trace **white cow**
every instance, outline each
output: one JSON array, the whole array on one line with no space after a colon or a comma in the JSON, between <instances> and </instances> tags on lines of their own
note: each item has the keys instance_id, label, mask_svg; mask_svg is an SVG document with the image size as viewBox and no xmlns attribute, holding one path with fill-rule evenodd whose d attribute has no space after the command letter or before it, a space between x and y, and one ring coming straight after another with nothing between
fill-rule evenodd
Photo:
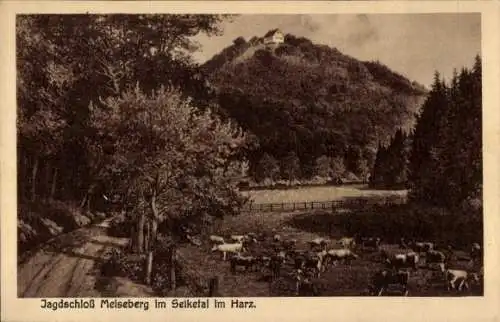
<instances>
[{"instance_id":1,"label":"white cow","mask_svg":"<svg viewBox=\"0 0 500 322\"><path fill-rule=\"evenodd\" d=\"M231 253L235 254L240 253L245 250L242 243L233 243L231 244L224 244L214 245L212 249L212 251L218 251L223 253L223 260L225 261L227 256L226 255L227 253Z\"/></svg>"},{"instance_id":2,"label":"white cow","mask_svg":"<svg viewBox=\"0 0 500 322\"><path fill-rule=\"evenodd\" d=\"M447 288L449 290L451 289L461 291L465 288L465 289L469 289L469 283L474 282L479 283L479 277L477 273L469 273L465 270L449 269L445 270L445 276Z\"/></svg>"},{"instance_id":3,"label":"white cow","mask_svg":"<svg viewBox=\"0 0 500 322\"><path fill-rule=\"evenodd\" d=\"M219 244L224 244L225 242L224 238L220 236L215 235L211 235L209 238L212 243Z\"/></svg>"}]
</instances>

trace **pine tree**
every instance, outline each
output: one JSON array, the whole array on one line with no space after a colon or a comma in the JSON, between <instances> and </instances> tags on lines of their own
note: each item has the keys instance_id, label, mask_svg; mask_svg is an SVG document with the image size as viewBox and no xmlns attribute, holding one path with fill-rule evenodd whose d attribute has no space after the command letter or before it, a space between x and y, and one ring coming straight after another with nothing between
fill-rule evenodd
<instances>
[{"instance_id":1,"label":"pine tree","mask_svg":"<svg viewBox=\"0 0 500 322\"><path fill-rule=\"evenodd\" d=\"M379 144L375 162L370 181L370 185L374 187L384 188L397 188L405 186L407 182L408 164L408 136L400 129L398 129L387 148L386 148Z\"/></svg>"},{"instance_id":2,"label":"pine tree","mask_svg":"<svg viewBox=\"0 0 500 322\"><path fill-rule=\"evenodd\" d=\"M418 200L437 205L452 208L468 204L481 204L482 182L482 138L481 121L482 115L481 58L477 56L472 71L463 67L459 74L455 71L452 79L448 87L439 78L439 74L436 73L431 92L423 107L422 113L418 118L414 134L410 164L412 191L412 196Z\"/></svg>"},{"instance_id":3,"label":"pine tree","mask_svg":"<svg viewBox=\"0 0 500 322\"><path fill-rule=\"evenodd\" d=\"M412 188L412 197L432 203L439 202L439 196L435 195L440 192L437 181L438 175L436 165L439 158L439 144L442 134L439 130L440 126L447 114L446 112L448 108L447 89L438 72L436 72L430 93L422 108L422 112L418 118L414 134L410 164L410 180Z\"/></svg>"}]
</instances>

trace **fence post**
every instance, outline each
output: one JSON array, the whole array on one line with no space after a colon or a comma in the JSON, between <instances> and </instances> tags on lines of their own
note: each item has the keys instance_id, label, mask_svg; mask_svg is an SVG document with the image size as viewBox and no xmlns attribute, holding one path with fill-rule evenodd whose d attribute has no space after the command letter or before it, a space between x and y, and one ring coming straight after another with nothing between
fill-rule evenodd
<instances>
[{"instance_id":1,"label":"fence post","mask_svg":"<svg viewBox=\"0 0 500 322\"><path fill-rule=\"evenodd\" d=\"M293 211L297 210L296 209L295 202L291 203L293 204Z\"/></svg>"},{"instance_id":2,"label":"fence post","mask_svg":"<svg viewBox=\"0 0 500 322\"><path fill-rule=\"evenodd\" d=\"M271 202L270 206L270 210L272 213L273 209L273 205Z\"/></svg>"},{"instance_id":3,"label":"fence post","mask_svg":"<svg viewBox=\"0 0 500 322\"><path fill-rule=\"evenodd\" d=\"M219 287L219 276L213 276L209 281L209 297L211 297L218 296L219 292L218 293Z\"/></svg>"},{"instance_id":4,"label":"fence post","mask_svg":"<svg viewBox=\"0 0 500 322\"><path fill-rule=\"evenodd\" d=\"M307 202L304 202L304 208L306 211L307 207Z\"/></svg>"}]
</instances>

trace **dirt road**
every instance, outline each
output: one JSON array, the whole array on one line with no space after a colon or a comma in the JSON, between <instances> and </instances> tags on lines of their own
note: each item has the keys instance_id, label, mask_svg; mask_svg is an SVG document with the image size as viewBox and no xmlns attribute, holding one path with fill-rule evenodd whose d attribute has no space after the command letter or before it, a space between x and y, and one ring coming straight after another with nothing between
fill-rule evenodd
<instances>
[{"instance_id":1,"label":"dirt road","mask_svg":"<svg viewBox=\"0 0 500 322\"><path fill-rule=\"evenodd\" d=\"M96 275L96 264L103 261L103 257L108 249L121 247L127 244L127 239L111 237L106 235L106 229L109 224L109 219L99 224L77 230L54 240L36 252L26 261L18 266L17 297L29 298L52 297L98 297L102 295L95 289Z\"/></svg>"}]
</instances>

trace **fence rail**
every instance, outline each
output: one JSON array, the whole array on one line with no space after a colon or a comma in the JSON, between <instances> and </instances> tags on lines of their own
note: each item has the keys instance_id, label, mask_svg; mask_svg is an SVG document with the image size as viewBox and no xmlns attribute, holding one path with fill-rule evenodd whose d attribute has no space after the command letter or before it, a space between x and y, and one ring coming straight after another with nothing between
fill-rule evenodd
<instances>
[{"instance_id":1,"label":"fence rail","mask_svg":"<svg viewBox=\"0 0 500 322\"><path fill-rule=\"evenodd\" d=\"M257 204L252 202L248 203L243 207L243 211L279 212L288 211L322 209L354 208L358 208L366 206L385 205L395 205L407 203L407 198L398 196L396 197L361 198L340 200L320 201L292 202L274 203L261 203Z\"/></svg>"}]
</instances>

